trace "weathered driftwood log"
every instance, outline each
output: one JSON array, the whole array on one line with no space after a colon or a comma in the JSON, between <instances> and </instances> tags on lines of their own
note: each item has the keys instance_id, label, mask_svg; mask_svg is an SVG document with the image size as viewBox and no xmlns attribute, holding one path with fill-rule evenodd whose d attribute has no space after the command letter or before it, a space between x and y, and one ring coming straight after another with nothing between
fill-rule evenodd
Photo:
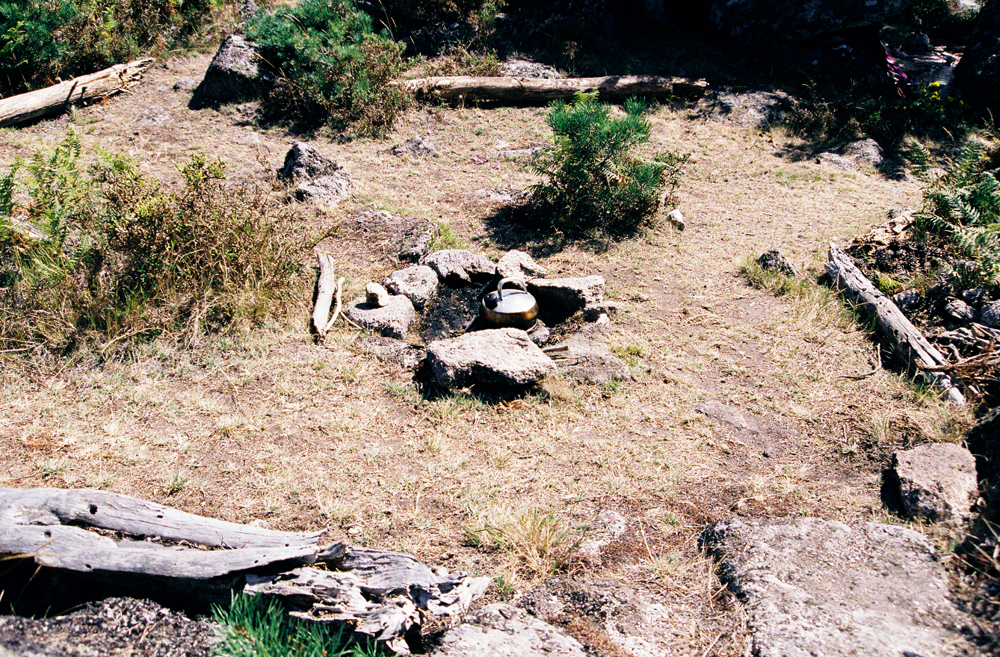
<instances>
[{"instance_id":1,"label":"weathered driftwood log","mask_svg":"<svg viewBox=\"0 0 1000 657\"><path fill-rule=\"evenodd\" d=\"M695 81L683 78L650 76L639 76L615 76L592 78L539 79L530 78L457 76L419 78L394 82L404 89L420 96L454 102L477 102L522 105L543 105L555 100L570 99L578 92L598 91L601 101L622 101L633 96L656 98L673 97L691 99L703 96L708 85L704 80Z\"/></svg>"},{"instance_id":2,"label":"weathered driftwood log","mask_svg":"<svg viewBox=\"0 0 1000 657\"><path fill-rule=\"evenodd\" d=\"M110 96L137 85L141 80L142 73L153 63L154 59L148 58L114 66L99 72L79 77L42 89L17 95L0 100L0 128L26 122L53 113L64 111L68 106Z\"/></svg>"},{"instance_id":3,"label":"weathered driftwood log","mask_svg":"<svg viewBox=\"0 0 1000 657\"><path fill-rule=\"evenodd\" d=\"M862 309L874 316L879 333L889 340L897 353L911 366L917 369L924 378L941 389L951 401L959 405L965 405L964 397L947 375L934 369L949 364L945 358L907 319L892 300L876 288L835 244L831 244L829 250L829 261L825 266L827 273L837 286L842 288L847 296L859 303Z\"/></svg>"},{"instance_id":4,"label":"weathered driftwood log","mask_svg":"<svg viewBox=\"0 0 1000 657\"><path fill-rule=\"evenodd\" d=\"M462 573L438 575L409 555L352 547L342 543L320 546L321 532L280 532L200 517L134 498L93 490L26 489L0 488L0 554L32 559L41 566L71 571L138 590L145 596L156 598L155 586L164 587L164 593L203 597L215 601L237 591L282 597L301 618L343 624L348 630L371 636L399 652L409 653L408 640L418 635L423 613L449 616L461 614L488 587L489 578L466 578ZM317 563L325 564L327 570L302 567ZM104 533L86 530L90 526Z\"/></svg>"},{"instance_id":5,"label":"weathered driftwood log","mask_svg":"<svg viewBox=\"0 0 1000 657\"><path fill-rule=\"evenodd\" d=\"M314 327L321 340L324 338L328 330L328 320L332 303L337 287L332 255L318 250L316 252L320 274L317 285L317 295L312 318Z\"/></svg>"}]
</instances>

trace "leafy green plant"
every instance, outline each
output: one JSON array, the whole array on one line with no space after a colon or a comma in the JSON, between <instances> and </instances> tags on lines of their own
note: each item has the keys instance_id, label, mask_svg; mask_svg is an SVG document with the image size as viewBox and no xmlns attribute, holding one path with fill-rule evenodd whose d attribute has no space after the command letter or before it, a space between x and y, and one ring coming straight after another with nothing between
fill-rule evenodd
<instances>
[{"instance_id":1,"label":"leafy green plant","mask_svg":"<svg viewBox=\"0 0 1000 657\"><path fill-rule=\"evenodd\" d=\"M987 146L973 141L947 168L945 175L933 182L925 189L923 211L916 216L918 229L930 234L938 234L958 248L961 253L972 260L949 272L966 285L997 285L1000 281L1000 187L992 154Z\"/></svg>"},{"instance_id":2,"label":"leafy green plant","mask_svg":"<svg viewBox=\"0 0 1000 657\"><path fill-rule=\"evenodd\" d=\"M265 100L263 109L268 119L293 119L314 124L329 123L339 129L350 129L362 135L378 135L385 132L398 114L410 101L408 94L389 83L406 67L402 56L403 46L383 34L375 34L370 16L356 8L351 0L302 0L296 7L280 7L272 13L259 13L247 24L247 35L259 44L263 59L280 73L279 81Z\"/></svg>"},{"instance_id":3,"label":"leafy green plant","mask_svg":"<svg viewBox=\"0 0 1000 657\"><path fill-rule=\"evenodd\" d=\"M258 323L273 314L300 269L302 243L290 212L253 183L233 184L226 181L222 164L196 156L179 168L184 185L177 194L164 191L157 182L146 179L132 160L120 155L107 155L86 174L79 163L80 143L73 132L49 154L39 154L26 164L16 163L0 181L0 204L17 210L13 215L0 213L0 281L5 288L0 296L0 348L66 350L91 336L106 347L139 336L174 330L190 339L207 330L223 330L237 321Z\"/></svg>"},{"instance_id":4,"label":"leafy green plant","mask_svg":"<svg viewBox=\"0 0 1000 657\"><path fill-rule=\"evenodd\" d=\"M214 604L212 612L214 621L218 624L220 641L213 650L213 654L222 657L374 657L385 653L374 646L367 646L349 643L339 630L325 624L309 622L289 617L278 601L260 596L236 595L227 609Z\"/></svg>"},{"instance_id":5,"label":"leafy green plant","mask_svg":"<svg viewBox=\"0 0 1000 657\"><path fill-rule=\"evenodd\" d=\"M623 118L612 118L609 105L598 102L596 93L581 94L570 104L555 102L546 120L554 133L554 145L541 152L532 163L531 168L548 180L534 186L532 200L538 219L567 234L616 236L634 233L641 227L652 225L661 203L668 204L673 201L672 195L679 185L681 169L689 157L670 153L657 153L652 160L642 160L634 154L635 147L650 140L650 125L645 116L646 104L636 99L625 101Z\"/></svg>"}]
</instances>

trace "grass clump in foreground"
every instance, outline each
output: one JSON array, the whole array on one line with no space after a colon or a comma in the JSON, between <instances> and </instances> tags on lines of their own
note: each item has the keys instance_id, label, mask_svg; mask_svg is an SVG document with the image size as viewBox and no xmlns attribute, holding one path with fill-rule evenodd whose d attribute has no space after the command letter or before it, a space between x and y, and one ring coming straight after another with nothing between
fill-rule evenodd
<instances>
[{"instance_id":1,"label":"grass clump in foreground","mask_svg":"<svg viewBox=\"0 0 1000 657\"><path fill-rule=\"evenodd\" d=\"M642 227L652 226L660 206L674 203L673 195L680 183L680 172L688 157L669 152L656 154L652 160L642 160L633 152L637 146L649 141L651 128L647 119L645 102L631 98L624 104L625 118L612 118L609 105L599 102L595 93L579 93L572 104L557 102L552 105L546 121L554 133L554 145L540 153L531 168L548 180L533 187L534 216L567 235L618 236L633 234Z\"/></svg>"},{"instance_id":2,"label":"grass clump in foreground","mask_svg":"<svg viewBox=\"0 0 1000 657\"><path fill-rule=\"evenodd\" d=\"M229 607L213 606L213 619L219 625L220 643L213 649L213 654L222 657L374 657L391 654L372 646L365 646L349 643L339 630L325 624L308 622L289 617L278 602L258 596L235 595Z\"/></svg>"},{"instance_id":3,"label":"grass clump in foreground","mask_svg":"<svg viewBox=\"0 0 1000 657\"><path fill-rule=\"evenodd\" d=\"M173 331L191 340L206 331L221 331L236 323L259 323L274 315L301 268L302 239L289 211L253 183L229 184L222 164L196 156L178 168L183 184L175 194L143 176L134 161L122 155L103 154L99 162L86 171L80 161L80 141L71 131L62 143L49 154L36 154L30 162L16 162L0 180L0 350L49 351L64 353L86 342L100 342L102 354L113 344L124 345L137 337Z\"/></svg>"},{"instance_id":4,"label":"grass clump in foreground","mask_svg":"<svg viewBox=\"0 0 1000 657\"><path fill-rule=\"evenodd\" d=\"M263 60L280 73L279 81L265 99L262 110L268 120L295 120L314 125L327 123L338 129L349 129L364 137L384 134L399 113L409 104L410 95L389 83L406 68L402 53L404 46L374 31L372 18L348 0L303 0L293 7L280 7L272 13L261 11L247 23L247 36L260 46Z\"/></svg>"}]
</instances>

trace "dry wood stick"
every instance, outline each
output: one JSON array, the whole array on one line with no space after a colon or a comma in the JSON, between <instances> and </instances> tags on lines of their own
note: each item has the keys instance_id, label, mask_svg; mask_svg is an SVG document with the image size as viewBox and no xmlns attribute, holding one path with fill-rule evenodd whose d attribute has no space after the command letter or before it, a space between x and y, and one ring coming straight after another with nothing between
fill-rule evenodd
<instances>
[{"instance_id":1,"label":"dry wood stick","mask_svg":"<svg viewBox=\"0 0 1000 657\"><path fill-rule=\"evenodd\" d=\"M849 257L832 242L829 249L829 261L825 266L828 274L838 287L843 288L845 294L856 301L874 316L879 332L889 340L909 365L921 371L922 375L944 392L950 400L959 405L965 405L965 398L944 372L924 369L950 365L943 355L932 345L923 336L903 314L892 300L875 288L854 264Z\"/></svg>"},{"instance_id":2,"label":"dry wood stick","mask_svg":"<svg viewBox=\"0 0 1000 657\"><path fill-rule=\"evenodd\" d=\"M324 333L329 331L333 326L340 313L342 306L342 285L345 280L345 277L340 277L337 282L334 298L335 298L335 308L332 316L327 325Z\"/></svg>"},{"instance_id":3,"label":"dry wood stick","mask_svg":"<svg viewBox=\"0 0 1000 657\"><path fill-rule=\"evenodd\" d=\"M139 84L143 72L155 61L151 58L146 58L119 65L91 74L79 77L42 89L6 98L0 100L0 128L26 122L53 113L63 111L69 106L110 96Z\"/></svg>"},{"instance_id":4,"label":"dry wood stick","mask_svg":"<svg viewBox=\"0 0 1000 657\"><path fill-rule=\"evenodd\" d=\"M312 318L314 327L321 339L325 338L326 333L329 328L327 322L336 289L336 278L331 254L317 250L316 254L320 271L320 275L317 286L317 295Z\"/></svg>"}]
</instances>

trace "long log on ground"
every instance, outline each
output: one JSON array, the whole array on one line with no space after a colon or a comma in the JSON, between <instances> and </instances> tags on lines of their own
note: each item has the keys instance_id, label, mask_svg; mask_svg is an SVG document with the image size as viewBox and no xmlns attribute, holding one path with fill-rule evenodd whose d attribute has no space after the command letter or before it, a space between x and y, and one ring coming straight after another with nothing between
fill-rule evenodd
<instances>
[{"instance_id":1,"label":"long log on ground","mask_svg":"<svg viewBox=\"0 0 1000 657\"><path fill-rule=\"evenodd\" d=\"M17 95L0 100L0 128L23 123L50 114L63 111L68 107L79 103L96 100L113 95L137 85L141 80L142 73L153 63L154 59L148 58L119 65L91 74L79 77L42 89Z\"/></svg>"},{"instance_id":2,"label":"long log on ground","mask_svg":"<svg viewBox=\"0 0 1000 657\"><path fill-rule=\"evenodd\" d=\"M638 76L614 76L590 78L538 79L533 78L460 76L419 78L395 82L398 86L419 96L454 102L477 102L522 105L543 105L555 100L571 99L578 92L598 91L601 101L622 101L633 96L653 98L672 98L695 99L703 96L708 85L704 80L695 81L683 78L650 76Z\"/></svg>"},{"instance_id":3,"label":"long log on ground","mask_svg":"<svg viewBox=\"0 0 1000 657\"><path fill-rule=\"evenodd\" d=\"M343 543L320 545L321 532L280 532L204 518L135 498L94 490L26 489L0 488L0 557L29 558L54 572L69 571L85 575L89 581L112 583L151 598L184 596L185 603L227 601L232 593L243 592L283 598L297 616L311 620L335 623L385 643L395 651L407 655L412 647L406 641L418 635L423 615L458 616L489 586L489 578L467 578L463 573L436 573L412 556L349 546ZM304 567L322 563L326 569Z\"/></svg>"},{"instance_id":4,"label":"long log on ground","mask_svg":"<svg viewBox=\"0 0 1000 657\"><path fill-rule=\"evenodd\" d=\"M959 405L965 405L965 398L946 374L932 370L949 364L945 357L932 345L925 338L902 313L893 301L875 287L854 264L850 258L833 243L829 249L829 261L825 266L827 273L837 286L843 289L845 295L860 304L861 308L875 318L878 332L889 341L897 353L931 383L939 387L950 400Z\"/></svg>"}]
</instances>

